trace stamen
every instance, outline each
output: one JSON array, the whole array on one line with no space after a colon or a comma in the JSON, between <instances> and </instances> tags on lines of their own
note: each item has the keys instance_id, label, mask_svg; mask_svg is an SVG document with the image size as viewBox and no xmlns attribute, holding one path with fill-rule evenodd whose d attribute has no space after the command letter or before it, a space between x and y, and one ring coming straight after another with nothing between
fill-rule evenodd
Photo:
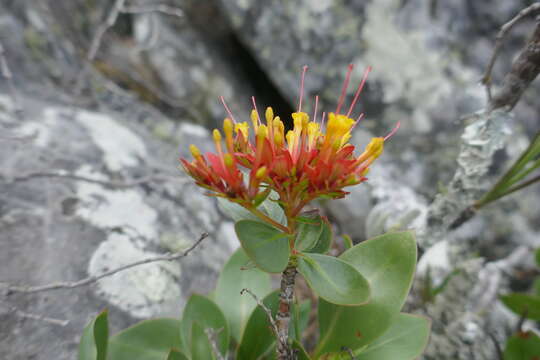
<instances>
[{"instance_id":1,"label":"stamen","mask_svg":"<svg viewBox=\"0 0 540 360\"><path fill-rule=\"evenodd\" d=\"M336 114L339 114L341 107L343 104L348 86L354 65L349 63L348 68L348 69L345 80L343 85L341 94L338 103L336 110Z\"/></svg>"},{"instance_id":2,"label":"stamen","mask_svg":"<svg viewBox=\"0 0 540 360\"><path fill-rule=\"evenodd\" d=\"M358 123L363 119L364 115L364 113L361 113L357 119L354 123L351 128L351 131L355 128Z\"/></svg>"},{"instance_id":3,"label":"stamen","mask_svg":"<svg viewBox=\"0 0 540 360\"><path fill-rule=\"evenodd\" d=\"M372 67L368 66L364 72L364 74L360 84L356 92L352 102L346 116L349 117L360 94L362 90L367 79L369 73L372 69Z\"/></svg>"},{"instance_id":4,"label":"stamen","mask_svg":"<svg viewBox=\"0 0 540 360\"><path fill-rule=\"evenodd\" d=\"M237 123L236 122L233 115L231 111L226 104L223 96L220 96L220 99L226 111L230 118L233 122L233 123Z\"/></svg>"},{"instance_id":5,"label":"stamen","mask_svg":"<svg viewBox=\"0 0 540 360\"><path fill-rule=\"evenodd\" d=\"M305 65L304 64L301 78L300 91L300 95L299 99L298 112L301 112L302 103L304 90L304 85L305 75L309 66Z\"/></svg>"},{"instance_id":6,"label":"stamen","mask_svg":"<svg viewBox=\"0 0 540 360\"><path fill-rule=\"evenodd\" d=\"M260 125L261 123L260 117L258 111L256 104L255 98L253 95L251 98L254 110L256 111L258 124Z\"/></svg>"},{"instance_id":7,"label":"stamen","mask_svg":"<svg viewBox=\"0 0 540 360\"><path fill-rule=\"evenodd\" d=\"M318 103L319 97L317 94L315 97L315 105L314 109L313 120L311 121L316 122L317 116Z\"/></svg>"},{"instance_id":8,"label":"stamen","mask_svg":"<svg viewBox=\"0 0 540 360\"><path fill-rule=\"evenodd\" d=\"M321 128L321 132L322 132L325 124L325 117L326 113L324 111L322 114ZM326 130L325 128L324 132Z\"/></svg>"},{"instance_id":9,"label":"stamen","mask_svg":"<svg viewBox=\"0 0 540 360\"><path fill-rule=\"evenodd\" d=\"M391 137L397 132L400 127L400 121L398 121L398 122L394 128L389 134L384 137L384 141L385 141Z\"/></svg>"}]
</instances>

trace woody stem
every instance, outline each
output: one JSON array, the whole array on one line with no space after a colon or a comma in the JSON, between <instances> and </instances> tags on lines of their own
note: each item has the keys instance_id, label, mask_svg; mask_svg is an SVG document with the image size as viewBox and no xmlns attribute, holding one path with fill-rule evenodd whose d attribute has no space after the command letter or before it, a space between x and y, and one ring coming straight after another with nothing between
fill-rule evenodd
<instances>
[{"instance_id":1,"label":"woody stem","mask_svg":"<svg viewBox=\"0 0 540 360\"><path fill-rule=\"evenodd\" d=\"M289 326L291 318L291 305L293 300L295 280L297 272L296 265L291 261L283 272L282 274L280 291L278 313L277 311L276 321L278 329L277 340L277 360L290 360L294 359L294 355L288 341L289 335Z\"/></svg>"}]
</instances>

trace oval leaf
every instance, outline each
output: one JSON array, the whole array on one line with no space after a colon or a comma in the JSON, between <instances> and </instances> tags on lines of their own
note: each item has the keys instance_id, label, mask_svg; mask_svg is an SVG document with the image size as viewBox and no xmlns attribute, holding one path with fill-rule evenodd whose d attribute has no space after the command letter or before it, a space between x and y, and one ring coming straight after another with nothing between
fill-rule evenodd
<instances>
[{"instance_id":1,"label":"oval leaf","mask_svg":"<svg viewBox=\"0 0 540 360\"><path fill-rule=\"evenodd\" d=\"M180 327L181 331L181 336L184 347L190 349L202 347L206 345L194 344L191 340L201 340L201 336L195 336L191 333L193 328L193 323L196 321L203 331L210 328L220 332L217 335L217 344L219 349L222 354L226 354L229 342L229 328L225 317L217 305L209 299L201 295L193 294L188 301L185 307Z\"/></svg>"},{"instance_id":2,"label":"oval leaf","mask_svg":"<svg viewBox=\"0 0 540 360\"><path fill-rule=\"evenodd\" d=\"M246 325L237 353L236 360L248 360L257 359L264 354L273 352L273 346L275 343L275 336L271 329L271 325L265 311L258 305L252 313ZM279 298L279 291L274 291L268 295L263 299L263 303L267 308L271 310L272 316L275 318L278 306ZM250 298L255 304L255 300L247 293L242 296Z\"/></svg>"},{"instance_id":3,"label":"oval leaf","mask_svg":"<svg viewBox=\"0 0 540 360\"><path fill-rule=\"evenodd\" d=\"M536 359L540 357L540 337L531 331L519 333L513 336L508 339L504 353L504 360L529 360Z\"/></svg>"},{"instance_id":4,"label":"oval leaf","mask_svg":"<svg viewBox=\"0 0 540 360\"><path fill-rule=\"evenodd\" d=\"M412 360L421 355L428 342L431 324L429 319L424 317L401 313L397 316L388 330L364 350L357 354L359 359L366 360Z\"/></svg>"},{"instance_id":5,"label":"oval leaf","mask_svg":"<svg viewBox=\"0 0 540 360\"><path fill-rule=\"evenodd\" d=\"M370 290L367 280L351 265L340 259L331 256L316 254L307 254L305 253L298 257L298 270L304 277L309 285L319 297L336 304L345 305L356 305L364 303L369 300Z\"/></svg>"},{"instance_id":6,"label":"oval leaf","mask_svg":"<svg viewBox=\"0 0 540 360\"><path fill-rule=\"evenodd\" d=\"M218 197L217 199L219 208L224 215L230 218L235 221L238 221L247 219L254 220L258 220L259 218L240 205L232 202L224 198Z\"/></svg>"},{"instance_id":7,"label":"oval leaf","mask_svg":"<svg viewBox=\"0 0 540 360\"><path fill-rule=\"evenodd\" d=\"M416 242L411 232L397 232L379 236L356 245L342 254L340 258L351 264L368 280L371 287L371 298L368 304L352 307L334 305L323 300L319 302L319 319L320 341L316 350L317 354L340 351L343 345L353 350L364 346L383 334L389 327L393 318L398 315L404 303L412 283L416 261Z\"/></svg>"},{"instance_id":8,"label":"oval leaf","mask_svg":"<svg viewBox=\"0 0 540 360\"><path fill-rule=\"evenodd\" d=\"M80 342L78 360L106 360L107 356L108 334L108 314L106 310L97 315L85 328Z\"/></svg>"},{"instance_id":9,"label":"oval leaf","mask_svg":"<svg viewBox=\"0 0 540 360\"><path fill-rule=\"evenodd\" d=\"M212 347L209 341L208 337L203 328L198 322L192 322L191 337L190 343L191 345L191 358L199 360L214 360L215 358L213 352Z\"/></svg>"},{"instance_id":10,"label":"oval leaf","mask_svg":"<svg viewBox=\"0 0 540 360\"><path fill-rule=\"evenodd\" d=\"M171 349L166 359L167 360L189 360L180 350L176 349Z\"/></svg>"},{"instance_id":11,"label":"oval leaf","mask_svg":"<svg viewBox=\"0 0 540 360\"><path fill-rule=\"evenodd\" d=\"M235 225L235 230L243 248L249 257L258 267L264 271L272 273L278 273L283 271L287 266L289 259L289 235L285 234L273 227L265 223L249 220L240 220Z\"/></svg>"},{"instance_id":12,"label":"oval leaf","mask_svg":"<svg viewBox=\"0 0 540 360\"><path fill-rule=\"evenodd\" d=\"M181 342L179 333L180 321L175 319L167 319L166 318L143 321L117 334L110 339L109 343L108 358L116 360L162 360L166 358L170 352L170 348L178 348Z\"/></svg>"},{"instance_id":13,"label":"oval leaf","mask_svg":"<svg viewBox=\"0 0 540 360\"><path fill-rule=\"evenodd\" d=\"M261 299L271 291L271 286L270 275L255 268L241 269L250 261L242 248L239 248L231 257L224 267L220 275L218 280L214 299L221 309L229 323L231 334L239 344L246 321L257 304L248 296L239 294L244 287L249 289Z\"/></svg>"},{"instance_id":14,"label":"oval leaf","mask_svg":"<svg viewBox=\"0 0 540 360\"><path fill-rule=\"evenodd\" d=\"M323 254L327 253L331 246L333 237L333 233L331 225L326 218L322 218L323 222L322 223L322 230L317 242L312 248L307 251L308 252Z\"/></svg>"},{"instance_id":15,"label":"oval leaf","mask_svg":"<svg viewBox=\"0 0 540 360\"><path fill-rule=\"evenodd\" d=\"M501 296L501 301L509 308L514 312L520 316L524 316L529 319L536 320L540 320L540 296L516 293Z\"/></svg>"},{"instance_id":16,"label":"oval leaf","mask_svg":"<svg viewBox=\"0 0 540 360\"><path fill-rule=\"evenodd\" d=\"M295 241L295 247L297 251L307 251L312 248L316 245L323 229L323 223L322 218L318 215L311 216L302 216L297 218L297 233Z\"/></svg>"}]
</instances>

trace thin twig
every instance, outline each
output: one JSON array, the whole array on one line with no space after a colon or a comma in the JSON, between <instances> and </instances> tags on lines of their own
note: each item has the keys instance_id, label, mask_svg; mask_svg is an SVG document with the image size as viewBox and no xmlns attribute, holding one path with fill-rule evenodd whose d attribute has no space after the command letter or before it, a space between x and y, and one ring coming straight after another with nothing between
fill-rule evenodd
<instances>
[{"instance_id":1,"label":"thin twig","mask_svg":"<svg viewBox=\"0 0 540 360\"><path fill-rule=\"evenodd\" d=\"M42 171L37 171L8 178L8 182L16 182L27 181L40 178L56 178L80 181L101 185L108 187L121 189L133 187L153 182L163 182L169 180L184 182L187 180L175 176L163 175L150 175L123 182L119 181L100 180L88 177L73 174Z\"/></svg>"},{"instance_id":2,"label":"thin twig","mask_svg":"<svg viewBox=\"0 0 540 360\"><path fill-rule=\"evenodd\" d=\"M134 267L160 261L172 261L180 259L189 255L208 235L208 233L203 233L195 243L185 251L164 255L158 256L137 261L100 274L92 276L73 282L58 282L45 285L35 286L16 286L7 284L7 289L8 294L17 293L33 293L61 289L72 289L90 284L104 278Z\"/></svg>"},{"instance_id":3,"label":"thin twig","mask_svg":"<svg viewBox=\"0 0 540 360\"><path fill-rule=\"evenodd\" d=\"M12 99L15 111L16 116L20 118L22 117L22 108L20 104L18 94L13 82L13 75L8 65L5 55L5 51L3 46L0 41L0 74L6 81L9 91L10 95Z\"/></svg>"},{"instance_id":4,"label":"thin twig","mask_svg":"<svg viewBox=\"0 0 540 360\"><path fill-rule=\"evenodd\" d=\"M277 336L278 332L278 328L276 323L272 315L271 311L254 293L250 290L246 288L245 288L241 290L240 294L243 295L247 292L265 312L271 325L272 329L276 336Z\"/></svg>"},{"instance_id":5,"label":"thin twig","mask_svg":"<svg viewBox=\"0 0 540 360\"><path fill-rule=\"evenodd\" d=\"M504 360L502 350L498 340L495 336L494 334L489 331L486 331L486 333L493 343L496 351L497 357L498 360Z\"/></svg>"},{"instance_id":6,"label":"thin twig","mask_svg":"<svg viewBox=\"0 0 540 360\"><path fill-rule=\"evenodd\" d=\"M492 76L491 74L497 57L499 53L504 39L510 30L522 19L540 10L540 1L522 10L513 18L508 22L503 25L500 30L496 37L494 49L489 63L483 76L481 81L484 86L485 84L489 102L492 100L491 91Z\"/></svg>"},{"instance_id":7,"label":"thin twig","mask_svg":"<svg viewBox=\"0 0 540 360\"><path fill-rule=\"evenodd\" d=\"M184 17L184 12L179 8L163 4L157 4L155 5L128 6L122 7L120 11L123 13L134 14L138 14L156 12L162 13L168 15L179 17Z\"/></svg>"},{"instance_id":8,"label":"thin twig","mask_svg":"<svg viewBox=\"0 0 540 360\"><path fill-rule=\"evenodd\" d=\"M206 334L211 345L213 351L217 359L218 360L225 360L225 358L221 353L217 344L217 336L223 329L224 328L217 329L219 330L215 330L212 328L208 328L206 329L205 330L205 334Z\"/></svg>"},{"instance_id":9,"label":"thin twig","mask_svg":"<svg viewBox=\"0 0 540 360\"><path fill-rule=\"evenodd\" d=\"M18 316L22 318L26 318L45 322L50 324L62 326L63 327L68 325L69 324L69 320L64 320L40 315L26 312L19 309L18 308L5 303L4 303L8 310L12 312Z\"/></svg>"}]
</instances>

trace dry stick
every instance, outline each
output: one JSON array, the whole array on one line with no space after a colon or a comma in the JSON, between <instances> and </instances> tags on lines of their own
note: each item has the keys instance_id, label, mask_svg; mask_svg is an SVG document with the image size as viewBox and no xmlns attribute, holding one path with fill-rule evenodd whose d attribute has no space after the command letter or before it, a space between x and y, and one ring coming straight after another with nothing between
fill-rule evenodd
<instances>
[{"instance_id":1,"label":"dry stick","mask_svg":"<svg viewBox=\"0 0 540 360\"><path fill-rule=\"evenodd\" d=\"M138 14L154 12L159 12L168 15L179 17L184 17L184 12L179 8L163 4L158 4L156 5L152 5L130 6L126 6L122 7L120 11L123 13L134 14Z\"/></svg>"},{"instance_id":2,"label":"dry stick","mask_svg":"<svg viewBox=\"0 0 540 360\"><path fill-rule=\"evenodd\" d=\"M180 179L174 176L162 175L151 175L142 177L125 182L101 180L73 174L65 174L53 172L39 171L16 176L9 178L9 182L16 182L27 181L39 178L59 178L86 182L120 189L133 187L153 182L162 182L168 180L172 180L181 182L185 182L187 179Z\"/></svg>"},{"instance_id":3,"label":"dry stick","mask_svg":"<svg viewBox=\"0 0 540 360\"><path fill-rule=\"evenodd\" d=\"M279 360L293 359L294 354L288 343L289 332L289 325L291 317L291 312L290 310L293 299L295 279L297 272L296 266L290 265L282 272L280 292L279 305L276 318L277 322L278 330L277 336L278 340L277 352Z\"/></svg>"},{"instance_id":4,"label":"dry stick","mask_svg":"<svg viewBox=\"0 0 540 360\"><path fill-rule=\"evenodd\" d=\"M203 233L197 241L185 251L175 253L166 255L162 255L137 261L100 274L88 277L75 282L59 282L38 286L21 286L7 285L8 294L17 293L33 293L61 289L72 289L90 284L104 278L134 267L150 263L161 261L172 261L180 259L189 255L208 235L208 233Z\"/></svg>"},{"instance_id":5,"label":"dry stick","mask_svg":"<svg viewBox=\"0 0 540 360\"><path fill-rule=\"evenodd\" d=\"M250 290L246 288L245 288L241 290L240 294L243 295L247 292L265 312L271 325L273 331L276 335L276 338L279 331L278 332L278 327L272 315L271 311L254 293Z\"/></svg>"},{"instance_id":6,"label":"dry stick","mask_svg":"<svg viewBox=\"0 0 540 360\"><path fill-rule=\"evenodd\" d=\"M522 19L540 10L540 3L535 3L526 8L522 10L512 19L501 27L501 29L496 37L495 46L487 68L483 76L481 82L486 86L486 90L490 103L492 100L491 91L491 87L492 79L491 74L497 57L500 51L504 39L510 30Z\"/></svg>"},{"instance_id":7,"label":"dry stick","mask_svg":"<svg viewBox=\"0 0 540 360\"><path fill-rule=\"evenodd\" d=\"M68 325L69 324L69 320L63 320L49 317L25 312L13 306L8 305L6 304L8 309L15 314L20 317L25 318L42 321L50 324L62 326L63 327Z\"/></svg>"},{"instance_id":8,"label":"dry stick","mask_svg":"<svg viewBox=\"0 0 540 360\"><path fill-rule=\"evenodd\" d=\"M211 345L213 351L217 359L218 360L225 360L224 356L221 353L217 344L217 335L224 329L222 328L218 329L217 331L211 328L207 328L206 330L205 328L205 334L206 334Z\"/></svg>"},{"instance_id":9,"label":"dry stick","mask_svg":"<svg viewBox=\"0 0 540 360\"><path fill-rule=\"evenodd\" d=\"M13 76L5 57L5 51L3 46L0 41L0 75L5 78L7 83L10 94L14 105L15 113L19 119L22 118L22 108L20 104L17 92L13 82Z\"/></svg>"}]
</instances>

